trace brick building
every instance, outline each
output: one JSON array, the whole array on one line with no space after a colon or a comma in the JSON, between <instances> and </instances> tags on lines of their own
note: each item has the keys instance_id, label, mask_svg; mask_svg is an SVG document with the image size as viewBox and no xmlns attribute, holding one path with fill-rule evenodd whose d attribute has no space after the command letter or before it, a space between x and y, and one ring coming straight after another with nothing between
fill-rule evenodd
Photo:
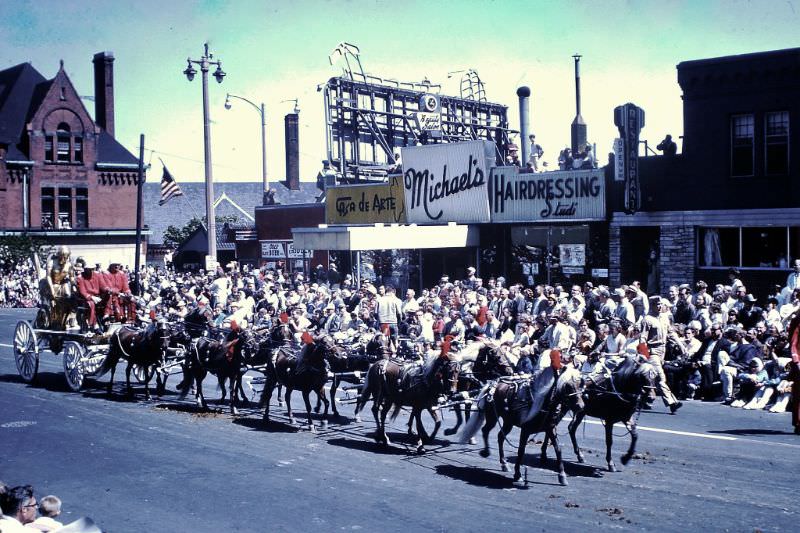
<instances>
[{"instance_id":1,"label":"brick building","mask_svg":"<svg viewBox=\"0 0 800 533\"><path fill-rule=\"evenodd\" d=\"M0 206L0 236L23 234L41 237L54 246L65 244L72 248L73 256L82 255L89 260L107 264L111 259L134 266L138 159L114 138L114 56L109 52L94 54L95 114L92 118L65 71L62 63L55 76L49 81L28 62L0 71Z\"/></svg>"},{"instance_id":2,"label":"brick building","mask_svg":"<svg viewBox=\"0 0 800 533\"><path fill-rule=\"evenodd\" d=\"M683 92L684 128L683 153L673 156L639 158L642 210L632 215L623 213L622 183L615 183L609 237L611 283L617 285L654 276L657 287L663 294L669 286L701 279L709 283L726 282L728 268L737 268L749 290L762 297L769 294L775 284L784 284L792 260L800 258L800 159L790 148L800 145L800 48L681 62L677 67L678 81Z\"/></svg>"}]
</instances>

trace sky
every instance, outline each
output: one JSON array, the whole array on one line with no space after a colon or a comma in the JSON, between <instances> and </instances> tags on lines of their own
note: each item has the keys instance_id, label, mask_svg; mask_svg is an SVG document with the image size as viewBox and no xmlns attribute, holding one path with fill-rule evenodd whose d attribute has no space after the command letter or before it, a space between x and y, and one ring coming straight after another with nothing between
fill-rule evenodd
<instances>
[{"instance_id":1,"label":"sky","mask_svg":"<svg viewBox=\"0 0 800 533\"><path fill-rule=\"evenodd\" d=\"M517 86L531 87L531 126L545 152L543 160L555 165L559 151L568 145L575 106L573 53L581 54L582 113L601 162L618 133L613 123L613 107L632 101L646 111L646 124L641 136L654 146L669 132L679 143L683 130L681 95L675 66L682 61L800 46L800 0L706 1L697 0L511 1L364 0L220 1L147 0L127 1L0 0L0 70L28 61L48 79L57 73L60 58L80 96L93 96L92 55L105 50L114 53L116 138L137 156L140 133L146 136L145 160L154 164L150 174L160 176L160 158L179 182L203 180L203 124L200 76L190 83L183 74L187 58L200 59L205 41L228 75L220 85L209 77L212 156L215 181L261 181L261 134L259 113L244 102L234 100L230 111L223 106L228 92L266 105L268 179L285 179L284 117L299 99L301 180L314 180L325 156L324 109L318 85L341 73L341 65L330 66L328 56L341 41L358 45L364 70L377 76L417 82L426 77L442 86L442 94L458 95L459 74L448 79L448 72L474 68L485 84L488 100L509 106L509 126L519 130ZM83 101L93 115L94 102Z\"/></svg>"}]
</instances>

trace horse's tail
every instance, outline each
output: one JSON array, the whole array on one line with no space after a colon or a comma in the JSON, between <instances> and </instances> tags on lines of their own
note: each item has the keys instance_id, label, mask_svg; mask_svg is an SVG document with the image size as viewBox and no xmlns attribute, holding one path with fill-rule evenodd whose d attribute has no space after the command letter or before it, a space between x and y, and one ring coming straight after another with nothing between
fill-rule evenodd
<instances>
[{"instance_id":1,"label":"horse's tail","mask_svg":"<svg viewBox=\"0 0 800 533\"><path fill-rule=\"evenodd\" d=\"M112 334L109 345L109 350L107 355L103 361L101 368L97 374L97 377L105 375L109 371L116 366L121 356L121 341L119 337L119 329Z\"/></svg>"},{"instance_id":2,"label":"horse's tail","mask_svg":"<svg viewBox=\"0 0 800 533\"><path fill-rule=\"evenodd\" d=\"M394 408L392 413L391 414L390 419L393 423L401 411L402 406L400 402L398 402L394 404Z\"/></svg>"},{"instance_id":3,"label":"horse's tail","mask_svg":"<svg viewBox=\"0 0 800 533\"><path fill-rule=\"evenodd\" d=\"M358 414L366 405L366 403L370 398L372 394L370 386L370 376L372 372L372 367L370 367L366 374L365 380L360 394L358 399L356 403L354 414Z\"/></svg>"},{"instance_id":4,"label":"horse's tail","mask_svg":"<svg viewBox=\"0 0 800 533\"><path fill-rule=\"evenodd\" d=\"M487 404L490 389L494 386L490 383L483 387L483 388L476 399L475 404L478 412L471 415L467 421L463 429L459 438L459 442L463 444L468 443L475 435L483 424L485 418L486 402Z\"/></svg>"}]
</instances>

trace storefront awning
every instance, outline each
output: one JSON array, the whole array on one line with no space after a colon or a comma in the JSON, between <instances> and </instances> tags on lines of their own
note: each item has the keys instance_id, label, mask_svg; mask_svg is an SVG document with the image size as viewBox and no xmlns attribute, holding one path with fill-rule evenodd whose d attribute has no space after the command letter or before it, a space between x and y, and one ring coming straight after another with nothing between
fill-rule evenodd
<instances>
[{"instance_id":1,"label":"storefront awning","mask_svg":"<svg viewBox=\"0 0 800 533\"><path fill-rule=\"evenodd\" d=\"M321 250L358 251L392 249L417 249L460 248L479 245L478 227L473 225L460 225L452 223L447 225L429 226L390 224L378 224L371 226L331 226L321 225L316 228L292 228L294 248L304 250Z\"/></svg>"}]
</instances>

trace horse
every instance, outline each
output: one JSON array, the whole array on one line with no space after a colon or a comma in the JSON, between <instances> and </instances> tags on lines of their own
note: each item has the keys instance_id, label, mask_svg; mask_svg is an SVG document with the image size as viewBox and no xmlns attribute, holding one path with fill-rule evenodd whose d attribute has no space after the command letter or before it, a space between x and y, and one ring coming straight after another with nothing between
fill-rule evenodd
<instances>
[{"instance_id":1,"label":"horse","mask_svg":"<svg viewBox=\"0 0 800 533\"><path fill-rule=\"evenodd\" d=\"M238 415L236 404L238 400L244 358L242 354L242 345L240 341L241 330L236 326L226 336L224 341L214 340L203 337L193 342L186 355L186 361L187 371L180 389L180 397L184 399L194 381L196 385L195 399L199 408L207 410L208 406L203 394L202 387L203 381L209 372L216 375L222 394L220 402L224 402L227 395L225 381L229 379L231 392L230 403L230 411L232 415Z\"/></svg>"},{"instance_id":2,"label":"horse","mask_svg":"<svg viewBox=\"0 0 800 533\"><path fill-rule=\"evenodd\" d=\"M158 366L162 364L170 341L170 335L168 325L165 320L159 320L140 330L127 326L118 329L111 335L108 355L105 360L99 376L110 370L111 374L107 389L108 394L111 395L116 367L121 358L125 358L127 362L126 371L126 388L128 395L132 395L132 388L130 382L131 369L136 365L144 369L145 398L151 400L149 388L149 383ZM157 389L162 389L159 376Z\"/></svg>"},{"instance_id":3,"label":"horse","mask_svg":"<svg viewBox=\"0 0 800 533\"><path fill-rule=\"evenodd\" d=\"M587 377L583 396L585 406L581 408L573 406L573 419L568 426L571 440L578 462L584 463L585 459L577 443L576 431L586 415L601 419L605 427L606 459L609 472L617 472L616 466L612 458L613 429L614 423L623 422L628 427L631 437L630 445L627 451L621 458L622 465L626 465L634 454L638 438L638 433L636 427L638 414L646 402L652 402L655 398L657 373L651 364L638 362L632 357L627 357L608 375L591 375ZM541 461L545 461L548 438L546 435L542 445Z\"/></svg>"},{"instance_id":4,"label":"horse","mask_svg":"<svg viewBox=\"0 0 800 533\"><path fill-rule=\"evenodd\" d=\"M531 378L503 379L487 384L477 398L478 411L467 423L459 441L466 444L477 432L481 423L485 420L482 430L484 447L480 452L481 457L490 457L488 434L500 418L502 425L497 437L499 457L502 470L508 472L504 452L504 440L514 426L521 428L513 479L517 482L521 476L521 466L529 438L532 434L543 432L550 438L556 451L558 479L561 485L568 485L555 428L568 409L582 409L581 384L581 374L570 365L560 370L560 354L553 350L559 361L540 371Z\"/></svg>"},{"instance_id":5,"label":"horse","mask_svg":"<svg viewBox=\"0 0 800 533\"><path fill-rule=\"evenodd\" d=\"M291 408L291 392L296 389L301 391L306 407L308 424L310 432L317 432L311 417L310 391L314 391L325 405L323 427L327 427L329 403L324 393L324 386L328 378L328 362L342 358L340 350L331 336L325 335L314 338L307 332L303 335L305 344L297 354L288 346L283 346L277 349L267 367L266 381L260 403L265 409L263 417L264 422L269 421L270 400L275 386L282 384L286 387L285 399L290 423L294 424L295 420Z\"/></svg>"},{"instance_id":6,"label":"horse","mask_svg":"<svg viewBox=\"0 0 800 533\"><path fill-rule=\"evenodd\" d=\"M416 420L418 436L417 453L424 453L424 445L432 441L440 428L441 420L439 412L430 409L438 403L439 396L447 392L453 393L457 391L461 362L444 349L442 355L431 356L425 364L404 362L391 359L380 360L370 367L361 393L357 402L355 412L357 416L371 396L373 400L372 412L376 423L375 441L387 447L390 443L385 430L385 420L390 409L394 408L391 420L396 418L402 406L408 406L412 408L411 418ZM434 431L429 435L425 432L420 413L424 410L431 412L435 421Z\"/></svg>"},{"instance_id":7,"label":"horse","mask_svg":"<svg viewBox=\"0 0 800 533\"><path fill-rule=\"evenodd\" d=\"M459 353L464 359L462 366L457 392L462 392L470 395L482 389L486 382L505 376L513 375L514 369L499 346L486 342L470 344L466 349ZM464 420L460 403L454 406L456 422L452 428L445 429L444 434L448 436L457 434ZM473 362L468 361L469 356L463 353L474 346L479 348ZM470 404L465 405L466 418L469 419L471 408Z\"/></svg>"}]
</instances>

